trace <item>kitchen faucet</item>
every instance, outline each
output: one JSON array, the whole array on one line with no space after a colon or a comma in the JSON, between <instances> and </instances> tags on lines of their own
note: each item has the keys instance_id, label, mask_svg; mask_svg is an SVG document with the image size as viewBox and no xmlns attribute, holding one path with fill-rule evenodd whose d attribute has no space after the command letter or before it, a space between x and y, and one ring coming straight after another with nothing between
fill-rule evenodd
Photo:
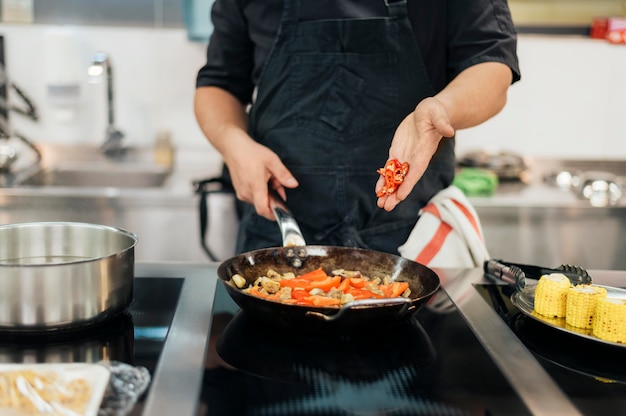
<instances>
[{"instance_id":1,"label":"kitchen faucet","mask_svg":"<svg viewBox=\"0 0 626 416\"><path fill-rule=\"evenodd\" d=\"M114 120L114 103L113 80L113 71L110 58L105 52L98 52L94 57L92 63L88 69L88 81L91 83L99 83L103 79L106 71L108 122L105 141L101 146L102 152L110 156L119 155L123 148L122 141L124 137L123 133L115 127Z\"/></svg>"}]
</instances>

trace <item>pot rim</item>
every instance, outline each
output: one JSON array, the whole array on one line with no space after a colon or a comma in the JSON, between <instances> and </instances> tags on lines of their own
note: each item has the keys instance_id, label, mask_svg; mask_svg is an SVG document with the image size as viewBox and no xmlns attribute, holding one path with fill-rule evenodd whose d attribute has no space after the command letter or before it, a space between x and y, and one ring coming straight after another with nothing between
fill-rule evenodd
<instances>
[{"instance_id":1,"label":"pot rim","mask_svg":"<svg viewBox=\"0 0 626 416\"><path fill-rule=\"evenodd\" d=\"M41 221L39 222L30 222L16 223L0 225L0 233L7 230L27 228L46 228L61 227L81 229L89 229L105 231L121 235L129 239L129 243L124 247L116 250L109 254L99 255L92 256L52 263L14 263L0 258L0 268L32 267L45 267L64 266L74 264L89 263L98 260L109 258L134 249L138 242L137 234L120 227L83 222L63 221Z\"/></svg>"}]
</instances>

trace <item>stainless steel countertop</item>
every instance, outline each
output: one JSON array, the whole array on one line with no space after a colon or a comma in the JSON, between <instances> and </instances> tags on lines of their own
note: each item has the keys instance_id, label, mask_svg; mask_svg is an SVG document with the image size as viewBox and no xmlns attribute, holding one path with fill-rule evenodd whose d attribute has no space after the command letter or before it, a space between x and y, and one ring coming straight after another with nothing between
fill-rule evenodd
<instances>
[{"instance_id":1,"label":"stainless steel countertop","mask_svg":"<svg viewBox=\"0 0 626 416\"><path fill-rule=\"evenodd\" d=\"M195 415L201 386L212 316L213 301L218 280L216 272L218 264L214 263L197 264L181 263L137 263L135 274L139 277L185 277L178 307L153 382L150 394L145 403L143 413L150 416L169 415ZM480 342L533 414L550 415L575 415L580 413L522 343L473 287L474 284L491 282L485 278L481 269L436 269L444 289L467 322ZM626 286L626 271L591 271L595 283L613 286Z\"/></svg>"},{"instance_id":2,"label":"stainless steel countertop","mask_svg":"<svg viewBox=\"0 0 626 416\"><path fill-rule=\"evenodd\" d=\"M59 198L114 198L131 203L191 204L193 195L192 180L213 177L220 173L222 164L221 159L217 153L202 149L178 149L176 155L176 161L172 172L163 186L150 188L62 187L28 187L0 188L0 199L9 201L18 198L32 198L36 197ZM614 174L621 185L626 189L626 163L618 160L570 160L524 157L528 169L522 175L522 181L501 181L495 193L490 196L468 198L476 208L503 207L567 207L587 209L604 209L591 206L588 200L578 198L575 192L561 189L544 181L544 177L551 173L562 171L580 172L601 171ZM613 207L626 208L626 195Z\"/></svg>"},{"instance_id":3,"label":"stainless steel countertop","mask_svg":"<svg viewBox=\"0 0 626 416\"><path fill-rule=\"evenodd\" d=\"M532 414L541 415L576 415L581 414L536 360L530 352L507 325L485 301L472 286L482 282L489 282L484 276L482 269L460 270L451 270L437 269L436 271L442 281L442 286L487 352L526 405Z\"/></svg>"},{"instance_id":4,"label":"stainless steel countertop","mask_svg":"<svg viewBox=\"0 0 626 416\"><path fill-rule=\"evenodd\" d=\"M189 205L193 203L194 190L192 184L193 180L216 176L220 173L222 164L219 156L206 150L192 149L182 149L176 151L176 157L172 171L166 179L162 186L154 187L104 187L72 186L30 186L0 187L0 200L12 201L23 199L43 198L50 199L85 199L114 198L125 203L140 204L150 204Z\"/></svg>"},{"instance_id":5,"label":"stainless steel countertop","mask_svg":"<svg viewBox=\"0 0 626 416\"><path fill-rule=\"evenodd\" d=\"M155 277L176 278L185 277L176 311L155 372L156 377L152 381L150 392L143 405L143 414L152 416L195 415L204 371L206 353L210 330L214 297L217 280L216 265L181 263L136 263L135 273L136 277Z\"/></svg>"},{"instance_id":6,"label":"stainless steel countertop","mask_svg":"<svg viewBox=\"0 0 626 416\"><path fill-rule=\"evenodd\" d=\"M474 196L469 198L473 205L477 208L502 207L562 207L582 209L604 209L604 207L595 207L590 204L589 200L578 197L574 189L561 189L546 178L560 172L568 172L579 176L587 173L594 177L593 172L614 175L616 181L622 188L622 193L626 194L626 162L617 160L573 160L525 157L525 162L528 168L521 176L521 181L501 180L494 195L481 197ZM609 208L626 208L626 196L623 196L617 203Z\"/></svg>"}]
</instances>

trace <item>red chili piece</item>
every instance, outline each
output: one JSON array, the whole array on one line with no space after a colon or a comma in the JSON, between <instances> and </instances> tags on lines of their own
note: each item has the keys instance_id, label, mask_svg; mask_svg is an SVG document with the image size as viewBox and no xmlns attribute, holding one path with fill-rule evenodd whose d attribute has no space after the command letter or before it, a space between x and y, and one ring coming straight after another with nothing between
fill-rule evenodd
<instances>
[{"instance_id":1,"label":"red chili piece","mask_svg":"<svg viewBox=\"0 0 626 416\"><path fill-rule=\"evenodd\" d=\"M380 168L376 171L385 178L385 183L381 189L375 194L379 197L392 194L396 191L398 186L402 183L408 171L409 167L408 162L401 163L396 159L389 159L383 168Z\"/></svg>"}]
</instances>

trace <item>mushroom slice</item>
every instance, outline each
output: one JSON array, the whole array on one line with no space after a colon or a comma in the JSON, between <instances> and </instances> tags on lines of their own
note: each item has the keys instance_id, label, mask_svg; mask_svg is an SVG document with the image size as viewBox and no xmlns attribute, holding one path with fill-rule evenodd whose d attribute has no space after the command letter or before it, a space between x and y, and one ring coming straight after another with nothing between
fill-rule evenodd
<instances>
[{"instance_id":1,"label":"mushroom slice","mask_svg":"<svg viewBox=\"0 0 626 416\"><path fill-rule=\"evenodd\" d=\"M240 289L245 287L247 283L244 277L239 274L236 274L232 276L231 279L236 286L236 287L240 288Z\"/></svg>"}]
</instances>

